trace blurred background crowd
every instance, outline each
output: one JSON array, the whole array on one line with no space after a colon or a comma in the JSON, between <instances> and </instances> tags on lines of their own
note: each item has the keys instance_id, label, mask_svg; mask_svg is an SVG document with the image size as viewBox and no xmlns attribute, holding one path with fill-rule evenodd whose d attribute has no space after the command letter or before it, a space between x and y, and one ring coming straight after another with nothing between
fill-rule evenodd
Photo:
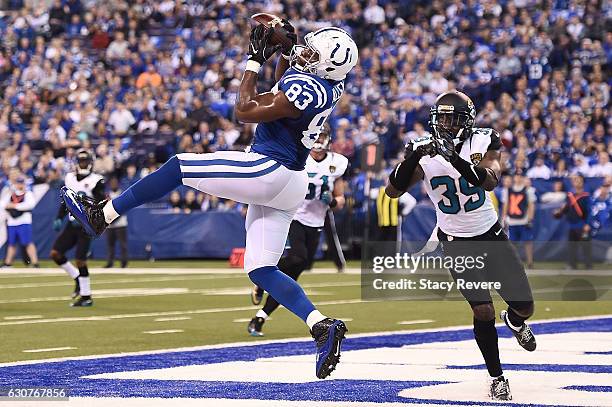
<instances>
[{"instance_id":1,"label":"blurred background crowd","mask_svg":"<svg viewBox=\"0 0 612 407\"><path fill-rule=\"evenodd\" d=\"M236 122L232 112L245 62L245 51L253 13L264 11L288 17L301 34L332 23L350 31L361 49L359 64L347 81L346 92L329 120L332 130L332 149L349 157L352 162L346 185L354 203L360 199L360 151L365 144L380 143L388 169L402 154L405 142L428 131L428 109L439 93L456 88L470 95L478 108L477 126L497 128L505 146L502 158L505 174L524 172L529 178L551 180L535 185L538 197L555 189L554 182L575 174L598 179L593 188L611 180L612 174L611 152L610 73L612 54L612 3L599 0L432 0L320 0L312 3L295 0L240 1L224 0L161 0L0 0L0 184L23 173L31 183L60 184L65 174L73 169L75 150L84 146L95 152L95 171L118 180L123 189L159 166L175 153L243 149L251 143L254 127ZM170 198L170 206L188 211L202 209L244 210L240 205L185 191ZM260 74L260 91L266 91L273 85L273 63Z\"/></svg>"}]
</instances>

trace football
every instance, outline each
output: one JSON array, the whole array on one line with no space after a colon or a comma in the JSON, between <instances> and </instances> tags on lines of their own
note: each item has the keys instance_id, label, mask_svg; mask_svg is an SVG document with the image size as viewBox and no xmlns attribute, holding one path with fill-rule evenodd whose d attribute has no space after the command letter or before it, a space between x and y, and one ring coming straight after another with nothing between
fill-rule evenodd
<instances>
[{"instance_id":1,"label":"football","mask_svg":"<svg viewBox=\"0 0 612 407\"><path fill-rule=\"evenodd\" d=\"M288 31L284 28L284 24L281 17L266 13L258 13L251 16L253 20L260 24L262 24L266 27L270 28L274 28L274 33L271 38L271 44L276 45L281 45L284 47L288 47L292 46L291 40L287 37Z\"/></svg>"}]
</instances>

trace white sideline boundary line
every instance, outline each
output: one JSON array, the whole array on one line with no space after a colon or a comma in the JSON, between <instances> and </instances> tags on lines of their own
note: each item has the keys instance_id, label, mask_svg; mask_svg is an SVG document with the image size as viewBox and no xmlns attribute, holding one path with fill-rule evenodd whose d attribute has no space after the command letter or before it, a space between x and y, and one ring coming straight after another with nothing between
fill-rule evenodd
<instances>
[{"instance_id":1,"label":"white sideline boundary line","mask_svg":"<svg viewBox=\"0 0 612 407\"><path fill-rule=\"evenodd\" d=\"M273 344L293 342L308 342L312 341L312 337L300 337L283 339L250 341L246 341L189 347L183 347L167 349L106 354L44 359L20 361L0 363L0 368L4 367L45 363L61 362L71 360L86 360L106 358L126 356L133 356L159 354L225 348L248 346L257 346L265 344ZM409 330L396 330L354 334L349 337L356 338L372 337L381 335L419 333L436 332L445 332L466 329L472 329L473 325L460 325L451 327L430 328ZM590 316L558 318L534 320L531 323L543 323L594 320L602 318L611 318L612 314L602 314ZM499 327L504 326L502 322L495 325Z\"/></svg>"},{"instance_id":2,"label":"white sideline boundary line","mask_svg":"<svg viewBox=\"0 0 612 407\"><path fill-rule=\"evenodd\" d=\"M38 319L42 318L42 315L17 315L15 316L7 316L2 319L9 321L18 320Z\"/></svg>"}]
</instances>

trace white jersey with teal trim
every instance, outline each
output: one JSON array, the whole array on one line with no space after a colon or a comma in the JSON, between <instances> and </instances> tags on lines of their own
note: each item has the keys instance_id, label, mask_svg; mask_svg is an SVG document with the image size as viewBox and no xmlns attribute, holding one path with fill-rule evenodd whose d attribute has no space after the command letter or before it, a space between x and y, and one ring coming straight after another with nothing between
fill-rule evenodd
<instances>
[{"instance_id":1,"label":"white jersey with teal trim","mask_svg":"<svg viewBox=\"0 0 612 407\"><path fill-rule=\"evenodd\" d=\"M329 207L325 202L321 201L321 195L326 191L333 191L335 180L341 177L348 167L348 159L344 156L340 154L329 152L323 160L318 162L309 155L306 161L306 169L309 179L308 192L303 203L298 210L294 218L305 226L314 227L324 227L326 212Z\"/></svg>"},{"instance_id":2,"label":"white jersey with teal trim","mask_svg":"<svg viewBox=\"0 0 612 407\"><path fill-rule=\"evenodd\" d=\"M65 181L65 185L72 190L78 193L80 192L93 199L93 190L96 186L100 180L104 179L104 177L98 174L92 172L88 175L80 180L78 180L76 173L71 172L71 173L66 174Z\"/></svg>"},{"instance_id":3,"label":"white jersey with teal trim","mask_svg":"<svg viewBox=\"0 0 612 407\"><path fill-rule=\"evenodd\" d=\"M490 196L483 188L474 186L467 182L451 164L442 157L438 155L433 157L428 156L421 158L419 163L423 170L425 188L436 209L437 226L448 235L460 237L471 237L480 235L488 231L498 221L498 216ZM499 149L499 136L496 131L486 128L475 128L470 138L464 141L460 147L459 155L463 159L476 165L480 162L488 150Z\"/></svg>"}]
</instances>

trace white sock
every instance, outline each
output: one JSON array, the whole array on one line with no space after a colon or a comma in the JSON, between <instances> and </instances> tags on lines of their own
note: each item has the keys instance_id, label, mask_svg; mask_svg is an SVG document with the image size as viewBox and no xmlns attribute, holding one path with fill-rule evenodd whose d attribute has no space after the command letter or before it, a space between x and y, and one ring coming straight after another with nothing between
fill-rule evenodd
<instances>
[{"instance_id":1,"label":"white sock","mask_svg":"<svg viewBox=\"0 0 612 407\"><path fill-rule=\"evenodd\" d=\"M263 311L263 308L256 313L256 317L261 318L265 319L264 320L268 318L268 314Z\"/></svg>"},{"instance_id":2,"label":"white sock","mask_svg":"<svg viewBox=\"0 0 612 407\"><path fill-rule=\"evenodd\" d=\"M68 261L67 262L59 266L62 268L67 272L72 279L76 279L79 275L79 271L73 264Z\"/></svg>"},{"instance_id":3,"label":"white sock","mask_svg":"<svg viewBox=\"0 0 612 407\"><path fill-rule=\"evenodd\" d=\"M306 322L309 328L312 329L313 326L317 323L327 318L327 317L319 312L319 311L315 309L308 316Z\"/></svg>"},{"instance_id":4,"label":"white sock","mask_svg":"<svg viewBox=\"0 0 612 407\"><path fill-rule=\"evenodd\" d=\"M112 204L112 200L110 200L103 206L103 211L105 218L106 224L110 224L116 219L120 216L115 209Z\"/></svg>"},{"instance_id":5,"label":"white sock","mask_svg":"<svg viewBox=\"0 0 612 407\"><path fill-rule=\"evenodd\" d=\"M90 296L91 294L90 283L90 279L88 276L84 277L85 276L79 276L78 279L79 280L80 294L82 296Z\"/></svg>"},{"instance_id":6,"label":"white sock","mask_svg":"<svg viewBox=\"0 0 612 407\"><path fill-rule=\"evenodd\" d=\"M517 332L519 332L522 327L517 327L513 325L508 316L508 314L507 313L505 318L507 323L510 328Z\"/></svg>"}]
</instances>

